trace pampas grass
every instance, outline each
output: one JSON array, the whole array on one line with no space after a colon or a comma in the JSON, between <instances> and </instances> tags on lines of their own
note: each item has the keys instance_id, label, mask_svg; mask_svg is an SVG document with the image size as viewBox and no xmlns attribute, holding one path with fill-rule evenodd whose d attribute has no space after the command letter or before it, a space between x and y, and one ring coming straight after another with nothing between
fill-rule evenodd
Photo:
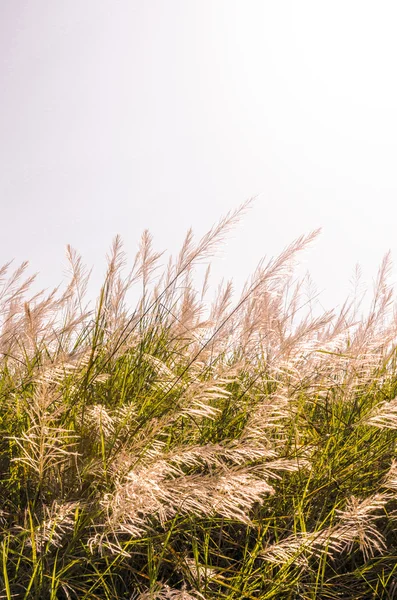
<instances>
[{"instance_id":1,"label":"pampas grass","mask_svg":"<svg viewBox=\"0 0 397 600\"><path fill-rule=\"evenodd\" d=\"M1 546L0 597L10 599L196 599L397 598L397 467L397 384L396 361L397 324L389 278L391 261L387 254L380 268L368 314L360 316L360 296L350 297L338 313L316 314L303 292L311 282L297 281L294 268L301 252L316 239L317 231L297 239L276 258L260 264L237 298L229 281L212 290L209 263L220 244L248 207L248 203L224 218L196 243L190 230L177 257L169 260L153 249L151 234L145 231L131 269L118 236L110 249L106 278L94 306L86 299L89 274L76 250L67 247L70 281L64 290L29 295L34 278L26 277L26 263L10 273L10 263L0 269L0 469L0 542ZM207 264L203 285L195 288L195 268ZM133 308L128 303L130 289L138 299ZM356 269L355 288L359 294L359 273Z\"/></svg>"}]
</instances>

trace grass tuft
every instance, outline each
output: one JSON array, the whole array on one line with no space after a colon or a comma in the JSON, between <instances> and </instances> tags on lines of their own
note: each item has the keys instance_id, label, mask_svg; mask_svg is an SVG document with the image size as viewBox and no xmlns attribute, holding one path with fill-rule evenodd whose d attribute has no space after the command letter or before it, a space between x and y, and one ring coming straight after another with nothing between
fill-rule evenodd
<instances>
[{"instance_id":1,"label":"grass tuft","mask_svg":"<svg viewBox=\"0 0 397 600\"><path fill-rule=\"evenodd\" d=\"M210 259L247 208L248 203L224 218L196 243L190 230L177 257L162 269L163 254L154 251L151 235L145 231L130 272L119 236L109 252L107 273L94 308L86 299L89 274L77 252L67 247L71 278L65 290L31 295L32 278L26 277L26 263L11 273L9 263L0 269L0 542L1 546L0 597L10 599L157 600L397 598L397 374L396 361L397 325L389 283L390 255L381 264L370 309L361 315L358 292L336 313L313 314L312 298L305 295L305 281L297 281L294 269L299 254L316 238L317 232L299 238L272 261L262 261L237 298L230 281L218 287L212 300L209 266L202 286L195 287L195 268ZM128 300L131 289L138 300L131 310Z\"/></svg>"}]
</instances>

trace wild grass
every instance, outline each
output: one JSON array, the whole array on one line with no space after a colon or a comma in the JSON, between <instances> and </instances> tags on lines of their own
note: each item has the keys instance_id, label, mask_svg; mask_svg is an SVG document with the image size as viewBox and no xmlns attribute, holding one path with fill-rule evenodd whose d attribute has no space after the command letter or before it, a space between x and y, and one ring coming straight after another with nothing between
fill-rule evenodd
<instances>
[{"instance_id":1,"label":"wild grass","mask_svg":"<svg viewBox=\"0 0 397 600\"><path fill-rule=\"evenodd\" d=\"M131 271L119 238L113 242L104 283L94 308L85 300L89 274L75 250L67 248L71 274L66 290L31 295L32 278L24 278L27 264L10 273L10 263L0 270L0 498L0 598L13 599L109 599L152 600L397 598L397 380L396 357L397 321L389 283L390 257L386 256L380 268L370 309L362 316L358 297L353 295L337 313L314 314L293 269L301 251L314 240L317 232L297 239L276 258L260 264L237 298L229 281L212 293L208 269L202 286L196 290L195 268L211 259L225 235L244 213L245 206L224 218L197 243L189 231L179 255L162 268L163 256L153 250L151 236L145 231ZM128 299L131 288L140 296L134 309L130 309Z\"/></svg>"}]
</instances>

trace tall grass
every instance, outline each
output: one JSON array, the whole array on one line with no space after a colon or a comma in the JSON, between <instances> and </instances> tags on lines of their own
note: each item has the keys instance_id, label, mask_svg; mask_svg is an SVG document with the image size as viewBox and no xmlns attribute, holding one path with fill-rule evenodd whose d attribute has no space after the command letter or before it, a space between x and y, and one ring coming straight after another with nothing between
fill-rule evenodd
<instances>
[{"instance_id":1,"label":"tall grass","mask_svg":"<svg viewBox=\"0 0 397 600\"><path fill-rule=\"evenodd\" d=\"M10 599L110 599L151 600L397 598L397 465L396 320L388 280L390 256L382 262L368 315L360 316L359 298L353 296L337 314L314 315L293 270L299 254L315 238L317 231L292 243L279 257L260 264L237 299L230 282L211 293L208 270L200 290L195 288L195 266L209 261L226 234L244 213L244 206L222 220L197 243L189 231L179 255L161 270L162 256L153 250L150 234L145 232L132 268L129 272L120 239L116 238L110 252L106 277L94 309L85 299L89 275L76 251L67 249L72 274L66 290L30 295L31 278L24 279L26 264L10 274L10 264L0 270L0 298L0 496L0 597ZM141 294L133 311L129 308L127 298L132 287Z\"/></svg>"}]
</instances>

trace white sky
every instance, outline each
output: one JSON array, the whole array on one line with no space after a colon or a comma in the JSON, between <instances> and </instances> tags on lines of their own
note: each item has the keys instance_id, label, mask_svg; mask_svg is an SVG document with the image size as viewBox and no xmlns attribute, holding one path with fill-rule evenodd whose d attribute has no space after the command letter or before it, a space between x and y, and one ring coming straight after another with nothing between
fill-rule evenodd
<instances>
[{"instance_id":1,"label":"white sky","mask_svg":"<svg viewBox=\"0 0 397 600\"><path fill-rule=\"evenodd\" d=\"M0 261L29 259L33 270L40 270L44 286L56 285L63 277L65 244L70 243L80 251L89 265L97 264L93 280L99 284L104 257L115 233L121 233L131 258L143 228L151 229L158 249L176 250L190 224L202 235L218 217L255 194L263 193L226 247L225 258L217 263L216 275L234 276L239 284L263 255L277 253L297 235L323 225L323 235L304 259L322 293L323 304L332 305L343 299L355 264L359 260L369 284L384 253L390 248L396 258L397 140L396 3L391 1L309 0L4 0L0 1L0 166L1 230Z\"/></svg>"}]
</instances>

